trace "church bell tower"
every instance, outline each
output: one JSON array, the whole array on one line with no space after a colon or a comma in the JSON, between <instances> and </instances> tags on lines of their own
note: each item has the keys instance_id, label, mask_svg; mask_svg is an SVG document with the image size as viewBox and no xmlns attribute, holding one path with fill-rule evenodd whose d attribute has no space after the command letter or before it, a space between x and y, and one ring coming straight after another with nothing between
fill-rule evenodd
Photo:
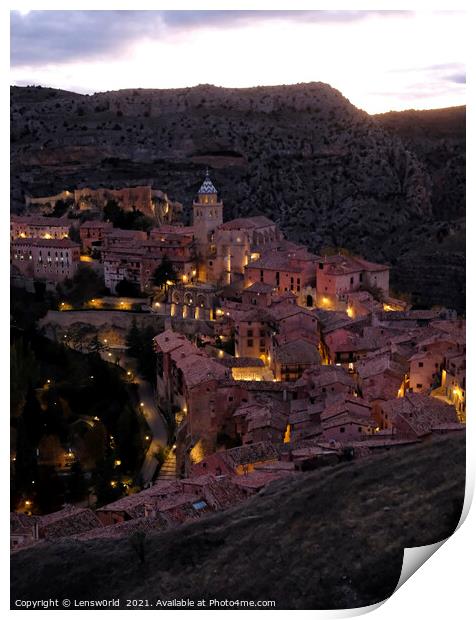
<instances>
[{"instance_id":1,"label":"church bell tower","mask_svg":"<svg viewBox=\"0 0 476 620\"><path fill-rule=\"evenodd\" d=\"M201 253L206 253L209 247L213 242L214 233L217 227L223 223L223 203L218 201L218 193L210 178L209 173L207 168L205 179L198 192L196 200L193 203L193 225L195 236L200 247Z\"/></svg>"}]
</instances>

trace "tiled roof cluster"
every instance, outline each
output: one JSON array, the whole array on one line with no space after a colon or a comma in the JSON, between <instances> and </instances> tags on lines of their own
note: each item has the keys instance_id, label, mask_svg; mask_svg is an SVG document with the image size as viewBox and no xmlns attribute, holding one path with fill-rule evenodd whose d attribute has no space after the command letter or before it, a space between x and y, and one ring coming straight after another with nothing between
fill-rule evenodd
<instances>
[{"instance_id":1,"label":"tiled roof cluster","mask_svg":"<svg viewBox=\"0 0 476 620\"><path fill-rule=\"evenodd\" d=\"M113 226L114 225L110 222L103 221L99 220L89 220L80 224L80 230L83 229L89 229L93 228L98 229L105 229L112 230Z\"/></svg>"},{"instance_id":2,"label":"tiled roof cluster","mask_svg":"<svg viewBox=\"0 0 476 620\"><path fill-rule=\"evenodd\" d=\"M236 368L259 367L264 367L264 363L262 359L258 358L246 357L225 357L221 358L217 358L217 361L224 366L228 368Z\"/></svg>"},{"instance_id":3,"label":"tiled roof cluster","mask_svg":"<svg viewBox=\"0 0 476 620\"><path fill-rule=\"evenodd\" d=\"M389 270L389 267L385 265L373 263L358 257L338 255L324 257L322 261L328 273L335 275L354 273L364 271L373 272Z\"/></svg>"},{"instance_id":4,"label":"tiled roof cluster","mask_svg":"<svg viewBox=\"0 0 476 620\"><path fill-rule=\"evenodd\" d=\"M454 407L436 398L416 393L407 393L404 397L386 401L382 406L383 411L395 425L398 432L401 428L400 420L405 422L406 424L414 433L418 437L431 433L432 430L437 430L443 425L455 425L454 428L464 428L464 426L458 423L457 415Z\"/></svg>"},{"instance_id":5,"label":"tiled roof cluster","mask_svg":"<svg viewBox=\"0 0 476 620\"><path fill-rule=\"evenodd\" d=\"M265 470L257 469L245 475L233 476L232 479L233 483L239 487L247 490L251 492L255 492L258 491L274 481L279 480L294 474L294 470L287 469L271 470Z\"/></svg>"},{"instance_id":6,"label":"tiled roof cluster","mask_svg":"<svg viewBox=\"0 0 476 620\"><path fill-rule=\"evenodd\" d=\"M264 216L251 216L249 217L239 218L227 221L219 226L219 230L248 230L271 227L275 227L277 225L274 222Z\"/></svg>"},{"instance_id":7,"label":"tiled roof cluster","mask_svg":"<svg viewBox=\"0 0 476 620\"><path fill-rule=\"evenodd\" d=\"M319 364L320 359L320 355L316 345L303 338L298 338L298 339L285 343L277 347L274 353L275 359L284 365L298 364L303 365Z\"/></svg>"},{"instance_id":8,"label":"tiled roof cluster","mask_svg":"<svg viewBox=\"0 0 476 620\"><path fill-rule=\"evenodd\" d=\"M98 509L98 513L103 511L125 513L131 518L137 518L144 515L145 511L145 506L152 502L158 502L163 499L172 497L181 493L181 488L178 482L158 482L153 486L138 493L128 495Z\"/></svg>"},{"instance_id":9,"label":"tiled roof cluster","mask_svg":"<svg viewBox=\"0 0 476 620\"><path fill-rule=\"evenodd\" d=\"M90 530L98 527L102 527L102 524L94 512L88 508L79 508L72 506L67 506L60 511L39 517L38 524L40 538L52 539L69 536Z\"/></svg>"},{"instance_id":10,"label":"tiled roof cluster","mask_svg":"<svg viewBox=\"0 0 476 620\"><path fill-rule=\"evenodd\" d=\"M255 430L267 428L276 430L280 432L284 433L287 423L287 416L284 411L280 411L278 405L270 402L267 404L254 404L256 403L241 405L235 412L232 417L243 417L247 424L247 432L250 433Z\"/></svg>"},{"instance_id":11,"label":"tiled roof cluster","mask_svg":"<svg viewBox=\"0 0 476 620\"><path fill-rule=\"evenodd\" d=\"M69 228L71 224L71 220L64 218L60 218L41 216L22 216L13 214L11 217L11 222L32 226L45 227L65 227Z\"/></svg>"},{"instance_id":12,"label":"tiled roof cluster","mask_svg":"<svg viewBox=\"0 0 476 620\"><path fill-rule=\"evenodd\" d=\"M274 289L275 288L271 285L263 282L256 282L242 290L245 292L264 294L271 293Z\"/></svg>"},{"instance_id":13,"label":"tiled roof cluster","mask_svg":"<svg viewBox=\"0 0 476 620\"><path fill-rule=\"evenodd\" d=\"M354 387L354 382L351 376L343 366L325 365L316 365L306 370L301 377L295 384L299 387L306 387L310 393L317 391L318 392L322 391L322 388L334 384L341 384L350 388Z\"/></svg>"},{"instance_id":14,"label":"tiled roof cluster","mask_svg":"<svg viewBox=\"0 0 476 620\"><path fill-rule=\"evenodd\" d=\"M75 242L68 238L56 239L47 239L32 237L28 238L16 239L11 243L12 247L26 247L24 246L57 249L67 249L80 248L80 244Z\"/></svg>"},{"instance_id":15,"label":"tiled roof cluster","mask_svg":"<svg viewBox=\"0 0 476 620\"><path fill-rule=\"evenodd\" d=\"M277 460L279 453L276 445L270 442L260 442L258 443L241 446L224 451L219 454L221 458L234 469L240 465L250 464L258 461Z\"/></svg>"}]
</instances>

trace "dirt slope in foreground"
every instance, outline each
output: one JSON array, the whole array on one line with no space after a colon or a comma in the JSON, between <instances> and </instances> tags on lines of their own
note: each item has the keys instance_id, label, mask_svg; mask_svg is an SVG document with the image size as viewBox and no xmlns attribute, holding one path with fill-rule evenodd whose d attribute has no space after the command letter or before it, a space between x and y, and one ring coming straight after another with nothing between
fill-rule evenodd
<instances>
[{"instance_id":1,"label":"dirt slope in foreground","mask_svg":"<svg viewBox=\"0 0 476 620\"><path fill-rule=\"evenodd\" d=\"M445 538L453 532L459 519L464 495L465 467L465 438L450 436L426 444L391 452L307 474L273 484L264 492L235 509L166 533L146 536L146 562L142 566L128 539L109 541L67 541L43 545L14 554L12 558L12 600L57 598L86 599L121 597L121 606L129 598L148 599L152 606L157 598L276 600L277 608L324 609L364 606L382 600L391 594L399 579L404 547L427 545Z\"/></svg>"}]
</instances>

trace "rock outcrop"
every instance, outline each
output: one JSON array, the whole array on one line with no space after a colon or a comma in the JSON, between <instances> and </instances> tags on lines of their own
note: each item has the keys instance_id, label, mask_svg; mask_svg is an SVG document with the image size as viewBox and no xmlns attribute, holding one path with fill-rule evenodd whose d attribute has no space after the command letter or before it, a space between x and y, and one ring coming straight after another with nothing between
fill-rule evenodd
<instances>
[{"instance_id":1,"label":"rock outcrop","mask_svg":"<svg viewBox=\"0 0 476 620\"><path fill-rule=\"evenodd\" d=\"M374 260L386 261L394 265L396 293L415 291L415 285L400 268L401 260L417 254L422 244L440 251L442 227L453 240L454 251L464 260L464 229L461 216L464 212L464 192L460 191L465 169L461 165L461 137L447 171L432 163L441 135L431 127L421 139L410 139L402 127L414 122L371 116L355 107L336 90L326 84L314 83L287 86L228 89L208 85L172 90L126 90L89 96L38 87L12 87L12 206L20 209L25 191L38 195L51 195L60 190L89 185L121 186L151 183L185 205L190 205L206 164L213 168L213 177L224 198L226 218L261 213L274 218L289 238L309 245L315 252L326 246L344 247ZM454 271L447 269L449 254L439 252L431 277L437 280L414 300L418 303L451 305L461 312L464 307L464 292L454 295L454 287L447 284ZM460 189L455 193L444 188L452 178ZM464 268L458 267L458 279L464 281ZM464 116L459 115L458 127L464 126ZM453 198L451 209L444 206Z\"/></svg>"}]
</instances>

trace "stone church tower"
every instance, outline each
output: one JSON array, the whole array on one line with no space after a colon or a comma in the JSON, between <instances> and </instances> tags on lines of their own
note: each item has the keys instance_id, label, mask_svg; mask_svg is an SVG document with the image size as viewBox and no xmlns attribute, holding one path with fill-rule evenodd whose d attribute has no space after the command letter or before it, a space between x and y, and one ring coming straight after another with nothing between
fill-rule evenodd
<instances>
[{"instance_id":1,"label":"stone church tower","mask_svg":"<svg viewBox=\"0 0 476 620\"><path fill-rule=\"evenodd\" d=\"M198 192L197 198L193 203L193 226L195 235L199 248L199 253L203 256L213 252L214 235L216 228L223 223L223 203L218 201L217 191L209 177L208 168L204 182Z\"/></svg>"}]
</instances>

